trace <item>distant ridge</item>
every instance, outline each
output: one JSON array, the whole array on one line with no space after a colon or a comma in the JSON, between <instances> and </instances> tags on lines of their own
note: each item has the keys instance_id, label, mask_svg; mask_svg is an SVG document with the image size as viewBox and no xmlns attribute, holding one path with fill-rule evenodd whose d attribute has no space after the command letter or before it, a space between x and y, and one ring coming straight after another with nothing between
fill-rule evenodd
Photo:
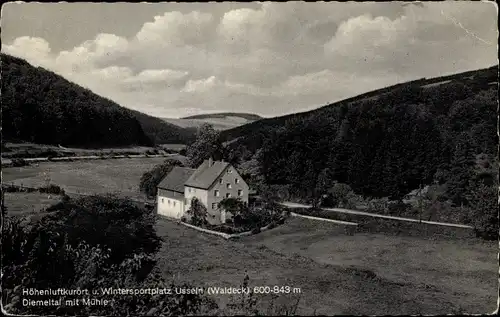
<instances>
[{"instance_id":1,"label":"distant ridge","mask_svg":"<svg viewBox=\"0 0 500 317\"><path fill-rule=\"evenodd\" d=\"M264 118L260 116L255 114L247 113L224 112L223 112L222 113L204 114L203 114L188 116L180 119L204 119L215 118L236 117L240 117L250 121L254 121L259 120Z\"/></svg>"}]
</instances>

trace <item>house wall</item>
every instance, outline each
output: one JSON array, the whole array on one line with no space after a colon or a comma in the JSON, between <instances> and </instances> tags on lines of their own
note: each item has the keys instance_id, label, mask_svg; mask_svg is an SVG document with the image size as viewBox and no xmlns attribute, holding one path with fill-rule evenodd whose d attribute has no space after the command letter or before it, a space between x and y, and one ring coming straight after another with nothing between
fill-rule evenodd
<instances>
[{"instance_id":1,"label":"house wall","mask_svg":"<svg viewBox=\"0 0 500 317\"><path fill-rule=\"evenodd\" d=\"M158 214L168 217L172 218L179 219L184 215L184 198L182 193L175 192L162 189L158 189L157 202L157 210Z\"/></svg>"},{"instance_id":2,"label":"house wall","mask_svg":"<svg viewBox=\"0 0 500 317\"><path fill-rule=\"evenodd\" d=\"M211 217L214 224L221 224L221 210L217 208L218 203L224 199L229 192L232 198L240 198L243 202L248 203L248 199L249 187L233 166L229 166L226 170L217 180L208 191L207 208L209 215L209 222ZM229 213L227 213L225 218L229 219L233 216ZM242 190L242 195L238 197L238 190ZM219 196L215 196L215 191L219 190ZM231 184L231 188L227 188L227 184ZM238 179L238 183L236 183L235 179ZM215 207L211 205L215 203ZM219 181L222 180L222 183Z\"/></svg>"},{"instance_id":3,"label":"house wall","mask_svg":"<svg viewBox=\"0 0 500 317\"><path fill-rule=\"evenodd\" d=\"M197 188L186 186L185 185L184 190L185 204L185 212L187 212L191 205L191 202L192 198L196 197L205 206L207 206L207 199L208 193L207 195L207 190Z\"/></svg>"}]
</instances>

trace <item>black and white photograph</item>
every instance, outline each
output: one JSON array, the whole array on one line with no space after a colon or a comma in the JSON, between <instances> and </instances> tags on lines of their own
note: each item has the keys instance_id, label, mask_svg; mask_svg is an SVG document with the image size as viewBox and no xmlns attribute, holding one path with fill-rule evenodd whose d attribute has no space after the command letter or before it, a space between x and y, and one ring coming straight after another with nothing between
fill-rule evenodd
<instances>
[{"instance_id":1,"label":"black and white photograph","mask_svg":"<svg viewBox=\"0 0 500 317\"><path fill-rule=\"evenodd\" d=\"M317 2L221 2L7 2L1 10L1 311L8 316L354 316L481 315L499 313L499 115L498 6L495 1Z\"/></svg>"}]
</instances>

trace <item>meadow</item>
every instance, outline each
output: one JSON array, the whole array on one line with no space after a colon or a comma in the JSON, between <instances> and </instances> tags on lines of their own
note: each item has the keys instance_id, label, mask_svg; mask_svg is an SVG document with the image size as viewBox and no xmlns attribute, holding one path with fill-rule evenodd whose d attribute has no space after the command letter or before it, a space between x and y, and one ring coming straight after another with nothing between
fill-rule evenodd
<instances>
[{"instance_id":1,"label":"meadow","mask_svg":"<svg viewBox=\"0 0 500 317\"><path fill-rule=\"evenodd\" d=\"M137 199L142 199L143 195L139 192L138 187L141 176L156 165L164 161L166 158L132 158L128 159L114 159L85 161L63 162L45 162L34 165L22 167L11 167L2 169L2 182L7 184L24 185L22 186L35 187L46 186L48 182L59 186L69 193L91 194L102 193L117 193Z\"/></svg>"},{"instance_id":2,"label":"meadow","mask_svg":"<svg viewBox=\"0 0 500 317\"><path fill-rule=\"evenodd\" d=\"M167 281L186 282L196 287L238 287L247 273L250 278L250 286L287 286L300 289L300 294L278 295L277 304L285 302L289 305L300 297L298 314L309 315L315 314L396 315L479 313L491 313L496 307L498 284L498 244L475 239L467 229L450 229L411 223L404 223L381 219L367 219L360 216L338 215L344 220L360 223L355 234L348 234L342 225L296 218L291 218L283 225L262 233L232 241L204 234L161 218L157 222L157 233L163 238L162 247L158 254L158 267ZM49 162L31 166L3 169L3 182L36 187L46 185L47 181L60 186L70 193L103 193L114 192L141 199L137 186L143 173L164 160L164 158L143 158L65 162ZM9 212L22 215L47 206L56 198L37 193L6 193L6 204ZM258 295L261 311L265 311L272 295ZM219 295L215 298L223 305L232 299L232 295Z\"/></svg>"},{"instance_id":3,"label":"meadow","mask_svg":"<svg viewBox=\"0 0 500 317\"><path fill-rule=\"evenodd\" d=\"M52 195L44 193L34 192L29 193L21 192L15 192L9 193L5 193L5 205L7 206L9 215L17 215L22 216L39 213L48 207L60 201L61 197L58 195Z\"/></svg>"},{"instance_id":4,"label":"meadow","mask_svg":"<svg viewBox=\"0 0 500 317\"><path fill-rule=\"evenodd\" d=\"M246 272L250 276L250 286L288 286L302 289L298 313L306 315L319 314L387 315L406 314L445 314L493 312L495 308L498 277L496 244L473 239L441 239L435 236L422 238L403 234L398 236L387 232L375 233L358 232L353 235L346 235L344 226L340 225L296 218L292 218L284 225L266 232L232 241L206 235L163 219L159 219L157 231L164 240L159 256L159 268L163 271L165 278L180 281L188 281L195 286L239 286ZM280 300L291 303L297 298L297 294L280 295ZM259 295L263 309L268 305L271 296ZM222 303L229 301L230 296L218 296L218 300Z\"/></svg>"}]
</instances>

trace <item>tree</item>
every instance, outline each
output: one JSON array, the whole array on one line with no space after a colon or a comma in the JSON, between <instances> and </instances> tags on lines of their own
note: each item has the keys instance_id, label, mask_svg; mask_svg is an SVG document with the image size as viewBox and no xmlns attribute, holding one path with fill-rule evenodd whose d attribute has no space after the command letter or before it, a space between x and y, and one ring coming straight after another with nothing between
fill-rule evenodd
<instances>
[{"instance_id":1,"label":"tree","mask_svg":"<svg viewBox=\"0 0 500 317\"><path fill-rule=\"evenodd\" d=\"M497 240L499 235L498 208L498 186L487 185L483 180L478 183L474 182L469 187L467 198L471 212L471 217L474 223L474 227L478 235L488 240Z\"/></svg>"},{"instance_id":2,"label":"tree","mask_svg":"<svg viewBox=\"0 0 500 317\"><path fill-rule=\"evenodd\" d=\"M218 208L224 209L225 211L229 212L234 216L239 215L245 212L248 208L248 207L242 200L235 198L225 198L220 202L218 204Z\"/></svg>"},{"instance_id":3,"label":"tree","mask_svg":"<svg viewBox=\"0 0 500 317\"><path fill-rule=\"evenodd\" d=\"M153 167L153 169L144 173L141 178L139 186L140 191L145 194L147 198L154 198L157 194L157 187L159 184L172 169L176 166L182 166L182 164L179 160L168 159L163 163L159 164Z\"/></svg>"},{"instance_id":4,"label":"tree","mask_svg":"<svg viewBox=\"0 0 500 317\"><path fill-rule=\"evenodd\" d=\"M333 207L350 208L355 208L355 204L357 199L357 195L354 192L349 185L341 183L335 183L328 191L328 195L327 199L329 204Z\"/></svg>"},{"instance_id":5,"label":"tree","mask_svg":"<svg viewBox=\"0 0 500 317\"><path fill-rule=\"evenodd\" d=\"M327 193L328 189L332 182L332 178L331 180L332 174L330 170L331 169L325 168L319 174L316 182L316 186L314 191L313 204L313 208L318 208L321 204Z\"/></svg>"},{"instance_id":6,"label":"tree","mask_svg":"<svg viewBox=\"0 0 500 317\"><path fill-rule=\"evenodd\" d=\"M186 153L190 167L196 168L205 160L211 158L218 160L223 159L224 149L221 140L220 142L219 132L214 129L212 125L204 123L199 129L197 133L196 140L186 148Z\"/></svg>"},{"instance_id":7,"label":"tree","mask_svg":"<svg viewBox=\"0 0 500 317\"><path fill-rule=\"evenodd\" d=\"M472 141L468 133L462 133L456 144L451 161L451 167L447 184L447 194L456 206L467 205L467 201L466 196L467 188L471 180L474 176L475 159L473 154Z\"/></svg>"},{"instance_id":8,"label":"tree","mask_svg":"<svg viewBox=\"0 0 500 317\"><path fill-rule=\"evenodd\" d=\"M187 213L190 217L190 221L192 225L198 226L202 226L207 224L208 223L207 218L207 210L205 206L197 199L199 198L194 197L191 202L190 208L188 209Z\"/></svg>"}]
</instances>

